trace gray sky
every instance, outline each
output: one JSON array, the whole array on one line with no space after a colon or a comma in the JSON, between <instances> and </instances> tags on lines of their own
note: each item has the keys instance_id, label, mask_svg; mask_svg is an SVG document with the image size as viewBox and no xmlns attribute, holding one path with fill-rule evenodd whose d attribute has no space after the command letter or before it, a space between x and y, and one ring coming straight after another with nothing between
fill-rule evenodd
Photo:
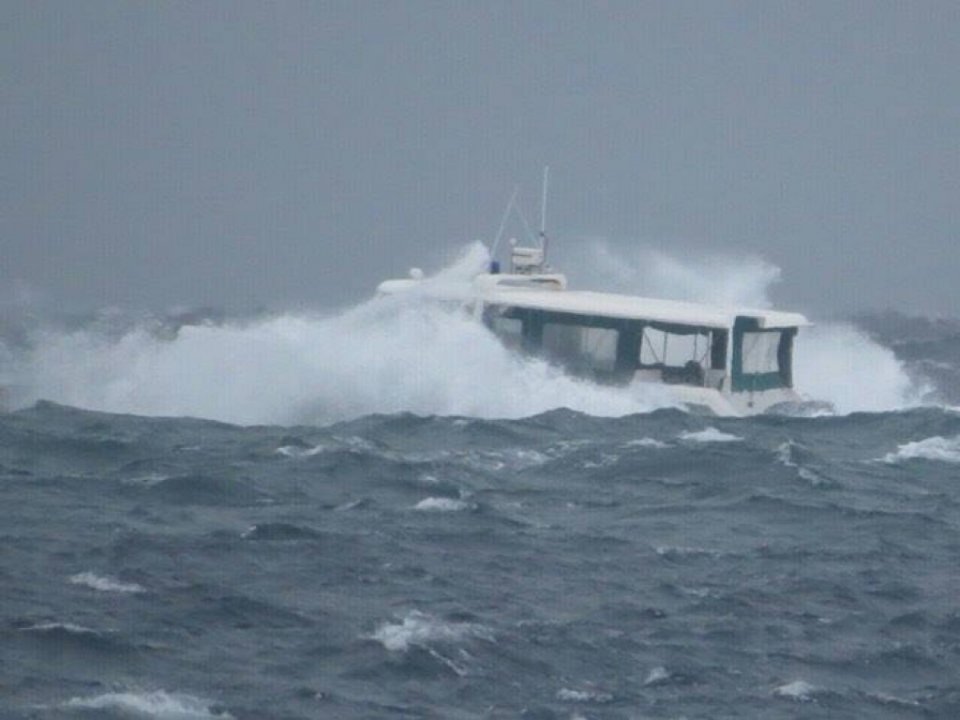
<instances>
[{"instance_id":1,"label":"gray sky","mask_svg":"<svg viewBox=\"0 0 960 720\"><path fill-rule=\"evenodd\" d=\"M541 166L552 166L551 227L561 245L588 236L685 252L757 253L783 268L777 303L821 313L882 307L960 316L960 2L944 2L282 2L0 2L0 295L25 287L52 309L213 304L240 307L339 304L368 295L378 281L416 264L431 268L468 240L492 235L514 183L523 183L530 215L535 215Z\"/></svg>"}]
</instances>

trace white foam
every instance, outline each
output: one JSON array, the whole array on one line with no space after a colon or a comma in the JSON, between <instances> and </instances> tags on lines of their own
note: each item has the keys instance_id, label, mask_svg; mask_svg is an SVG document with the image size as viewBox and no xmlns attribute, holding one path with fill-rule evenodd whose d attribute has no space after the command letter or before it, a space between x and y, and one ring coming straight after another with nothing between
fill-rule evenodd
<instances>
[{"instance_id":1,"label":"white foam","mask_svg":"<svg viewBox=\"0 0 960 720\"><path fill-rule=\"evenodd\" d=\"M682 440L702 443L717 442L736 442L744 440L740 437L732 434L725 433L713 427L709 427L700 431L687 431L683 432L678 436Z\"/></svg>"},{"instance_id":2,"label":"white foam","mask_svg":"<svg viewBox=\"0 0 960 720\"><path fill-rule=\"evenodd\" d=\"M567 688L561 688L556 695L557 699L565 702L588 703L608 703L613 701L613 695L609 693L595 690L579 690Z\"/></svg>"},{"instance_id":3,"label":"white foam","mask_svg":"<svg viewBox=\"0 0 960 720\"><path fill-rule=\"evenodd\" d=\"M815 486L827 484L827 481L811 470L797 463L792 459L794 443L788 440L777 447L776 451L778 461L786 467L796 470L797 476Z\"/></svg>"},{"instance_id":4,"label":"white foam","mask_svg":"<svg viewBox=\"0 0 960 720\"><path fill-rule=\"evenodd\" d=\"M155 334L149 324L141 324L118 337L94 328L68 332L47 330L34 335L32 349L19 358L15 372L22 405L43 398L83 408L145 415L196 416L246 424L265 423L329 422L376 413L410 412L422 415L456 415L476 417L524 417L563 406L599 416L618 416L652 409L660 404L644 387L630 392L570 378L544 362L509 352L484 326L455 307L423 302L415 294L372 299L337 315L284 314L248 322L183 326L172 340ZM449 285L457 282L459 265L440 275L439 281Z\"/></svg>"},{"instance_id":5,"label":"white foam","mask_svg":"<svg viewBox=\"0 0 960 720\"><path fill-rule=\"evenodd\" d=\"M491 641L495 641L492 633L482 625L464 622L448 622L427 614L415 610L406 614L399 623L393 622L383 623L371 637L382 643L387 650L395 652L405 652L412 646L426 646L434 642L454 642L473 637Z\"/></svg>"},{"instance_id":6,"label":"white foam","mask_svg":"<svg viewBox=\"0 0 960 720\"><path fill-rule=\"evenodd\" d=\"M795 346L794 368L797 390L813 399L830 401L838 413L891 411L919 405L928 388L914 384L902 364L891 350L878 344L857 328L844 323L825 323L801 330Z\"/></svg>"},{"instance_id":7,"label":"white foam","mask_svg":"<svg viewBox=\"0 0 960 720\"><path fill-rule=\"evenodd\" d=\"M81 636L98 636L102 634L99 631L83 626L71 623L47 622L19 628L23 632L43 632L64 631L70 634Z\"/></svg>"},{"instance_id":8,"label":"white foam","mask_svg":"<svg viewBox=\"0 0 960 720\"><path fill-rule=\"evenodd\" d=\"M960 463L960 436L949 438L945 438L941 436L935 436L920 441L910 442L900 445L896 452L889 453L881 459L884 462L893 464L913 459L922 459L950 463Z\"/></svg>"},{"instance_id":9,"label":"white foam","mask_svg":"<svg viewBox=\"0 0 960 720\"><path fill-rule=\"evenodd\" d=\"M462 500L444 497L429 497L422 500L415 505L414 509L419 511L434 512L455 512L469 509L473 506Z\"/></svg>"},{"instance_id":10,"label":"white foam","mask_svg":"<svg viewBox=\"0 0 960 720\"><path fill-rule=\"evenodd\" d=\"M282 446L276 449L275 453L289 458L298 458L311 457L324 452L327 448L322 445L307 448L296 446Z\"/></svg>"},{"instance_id":11,"label":"white foam","mask_svg":"<svg viewBox=\"0 0 960 720\"><path fill-rule=\"evenodd\" d=\"M819 689L806 681L801 680L797 680L778 687L773 690L773 695L797 701L804 702L812 700Z\"/></svg>"},{"instance_id":12,"label":"white foam","mask_svg":"<svg viewBox=\"0 0 960 720\"><path fill-rule=\"evenodd\" d=\"M668 444L656 439L648 437L631 440L624 443L623 447L641 447L657 449L661 449L669 447Z\"/></svg>"},{"instance_id":13,"label":"white foam","mask_svg":"<svg viewBox=\"0 0 960 720\"><path fill-rule=\"evenodd\" d=\"M721 554L717 551L699 547L685 546L656 546L655 551L660 557L684 557L707 556L715 557Z\"/></svg>"},{"instance_id":14,"label":"white foam","mask_svg":"<svg viewBox=\"0 0 960 720\"><path fill-rule=\"evenodd\" d=\"M628 388L607 387L571 378L545 362L512 354L478 322L451 304L424 303L415 292L371 300L340 313L325 316L287 313L246 322L184 326L172 337L156 332L157 322L141 322L121 333L93 327L72 331L44 329L32 335L31 349L17 353L4 366L8 385L17 389L13 402L25 406L41 398L89 409L135 414L203 417L243 424L331 422L377 413L410 412L421 415L516 418L564 407L598 416L620 416L675 405L666 391L655 384L635 383ZM912 402L919 396L894 355L851 327L830 324L801 331L794 368L799 389L814 398L832 402L840 412L896 409ZM767 306L767 287L778 278L780 270L757 258L683 260L647 251L625 261L603 247L592 248L583 261L599 269L601 277L581 286L680 299ZM486 263L486 251L479 243L467 247L461 260L424 282L432 293L463 298L469 278Z\"/></svg>"},{"instance_id":15,"label":"white foam","mask_svg":"<svg viewBox=\"0 0 960 720\"><path fill-rule=\"evenodd\" d=\"M116 711L137 718L155 718L159 720L231 720L233 716L226 712L213 711L209 702L181 693L170 693L161 690L150 692L121 692L109 693L87 698L72 698L63 705L69 708Z\"/></svg>"},{"instance_id":16,"label":"white foam","mask_svg":"<svg viewBox=\"0 0 960 720\"><path fill-rule=\"evenodd\" d=\"M69 578L70 583L87 587L102 592L127 593L132 594L145 592L145 590L140 584L123 582L109 577L96 575L95 573L87 571L76 574Z\"/></svg>"},{"instance_id":17,"label":"white foam","mask_svg":"<svg viewBox=\"0 0 960 720\"><path fill-rule=\"evenodd\" d=\"M770 288L780 280L781 269L756 256L739 257L696 254L685 258L665 254L651 247L635 244L628 248L615 248L606 240L593 238L558 248L562 260L566 256L571 277L588 286L633 294L715 304L762 308L771 307ZM919 404L929 388L916 385L890 349L882 346L850 324L826 322L802 329L796 343L794 374L798 391L812 399L831 403L839 413L897 410Z\"/></svg>"},{"instance_id":18,"label":"white foam","mask_svg":"<svg viewBox=\"0 0 960 720\"><path fill-rule=\"evenodd\" d=\"M651 670L644 681L644 685L650 686L651 685L662 684L671 678L670 674L666 668L662 666L658 666Z\"/></svg>"},{"instance_id":19,"label":"white foam","mask_svg":"<svg viewBox=\"0 0 960 720\"><path fill-rule=\"evenodd\" d=\"M667 254L650 246L634 243L627 247L616 247L602 238L589 238L557 248L560 264L578 285L643 296L726 305L765 308L770 306L768 288L780 280L781 270L758 256L737 256L699 253L695 256L681 257Z\"/></svg>"},{"instance_id":20,"label":"white foam","mask_svg":"<svg viewBox=\"0 0 960 720\"><path fill-rule=\"evenodd\" d=\"M922 704L918 701L906 698L902 698L885 693L874 693L867 696L882 704L889 705L894 705L908 707L921 707Z\"/></svg>"}]
</instances>

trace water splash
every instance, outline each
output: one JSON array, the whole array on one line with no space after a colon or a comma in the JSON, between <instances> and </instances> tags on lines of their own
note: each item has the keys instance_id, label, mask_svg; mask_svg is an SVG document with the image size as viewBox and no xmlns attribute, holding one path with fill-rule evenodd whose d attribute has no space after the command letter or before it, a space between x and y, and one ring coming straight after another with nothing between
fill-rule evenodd
<instances>
[{"instance_id":1,"label":"water splash","mask_svg":"<svg viewBox=\"0 0 960 720\"><path fill-rule=\"evenodd\" d=\"M85 710L96 710L120 713L124 716L140 718L156 718L160 720L232 720L233 716L227 712L213 707L208 702L192 696L181 693L170 693L161 690L149 692L113 692L86 698L73 698L65 703L65 708Z\"/></svg>"},{"instance_id":2,"label":"water splash","mask_svg":"<svg viewBox=\"0 0 960 720\"><path fill-rule=\"evenodd\" d=\"M916 459L950 463L960 463L960 436L951 438L945 438L941 436L936 436L900 445L896 452L889 453L882 458L883 462L894 464Z\"/></svg>"},{"instance_id":3,"label":"water splash","mask_svg":"<svg viewBox=\"0 0 960 720\"><path fill-rule=\"evenodd\" d=\"M674 404L663 388L654 385L613 388L578 380L543 362L509 353L481 324L458 309L458 304L424 303L413 293L402 296L378 297L336 314L285 313L249 320L187 324L175 330L150 320L92 324L78 329L36 328L25 348L0 352L1 381L15 389L14 402L22 407L42 398L89 409L145 415L196 416L243 424L325 423L376 413L410 412L423 415L518 418L562 407L600 416L620 416ZM831 401L840 412L895 409L912 403L918 394L894 354L849 326L828 325L803 331L797 343L796 376L798 389L812 398ZM757 258L691 265L661 254L624 258L599 245L592 262L609 278L594 287L699 300L768 306L767 290L780 271ZM467 247L458 260L424 282L430 293L462 298L470 279L489 259L485 248L479 242Z\"/></svg>"},{"instance_id":4,"label":"water splash","mask_svg":"<svg viewBox=\"0 0 960 720\"><path fill-rule=\"evenodd\" d=\"M475 623L446 621L428 614L413 610L404 615L400 622L388 622L381 625L371 637L381 643L385 649L394 652L404 652L413 646L426 646L432 643L449 643L461 641L468 638L477 638L494 643L494 636L488 628Z\"/></svg>"},{"instance_id":5,"label":"water splash","mask_svg":"<svg viewBox=\"0 0 960 720\"><path fill-rule=\"evenodd\" d=\"M911 379L902 362L897 359L892 350L878 344L857 328L845 323L827 323L802 330L796 344L794 363L797 389L812 398L827 400L832 403L838 412L844 414L857 411L877 412L901 409L919 404L926 390Z\"/></svg>"},{"instance_id":6,"label":"water splash","mask_svg":"<svg viewBox=\"0 0 960 720\"><path fill-rule=\"evenodd\" d=\"M696 257L680 258L641 244L627 248L616 246L603 239L592 238L565 246L559 251L563 265L576 285L635 295L732 306L767 308L771 306L769 289L780 280L780 269L759 257L751 255L740 257L715 254L701 254Z\"/></svg>"}]
</instances>

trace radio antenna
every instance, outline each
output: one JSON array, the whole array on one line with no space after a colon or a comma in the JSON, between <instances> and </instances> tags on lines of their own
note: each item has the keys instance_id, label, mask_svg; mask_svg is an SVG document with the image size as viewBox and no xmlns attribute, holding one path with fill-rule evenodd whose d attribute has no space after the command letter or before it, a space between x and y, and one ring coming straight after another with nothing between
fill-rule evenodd
<instances>
[{"instance_id":1,"label":"radio antenna","mask_svg":"<svg viewBox=\"0 0 960 720\"><path fill-rule=\"evenodd\" d=\"M547 246L546 223L546 219L549 178L549 166L544 166L541 203L541 216L540 231L539 235L542 249L544 253L544 259L546 256Z\"/></svg>"},{"instance_id":2,"label":"radio antenna","mask_svg":"<svg viewBox=\"0 0 960 720\"><path fill-rule=\"evenodd\" d=\"M516 184L505 209L494 241L491 250L491 257L495 259L497 251L509 217L511 209L514 207L520 188Z\"/></svg>"}]
</instances>

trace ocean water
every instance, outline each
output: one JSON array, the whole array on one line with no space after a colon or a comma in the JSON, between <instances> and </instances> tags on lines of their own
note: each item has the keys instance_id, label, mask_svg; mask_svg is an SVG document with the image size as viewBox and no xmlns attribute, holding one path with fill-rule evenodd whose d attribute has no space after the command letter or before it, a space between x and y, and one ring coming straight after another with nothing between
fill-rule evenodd
<instances>
[{"instance_id":1,"label":"ocean water","mask_svg":"<svg viewBox=\"0 0 960 720\"><path fill-rule=\"evenodd\" d=\"M0 675L3 718L565 718L951 718L960 715L960 415L936 408L818 418L707 419L668 409L607 419L561 409L517 420L377 414L327 426L235 426L212 421L105 414L44 402L0 418Z\"/></svg>"},{"instance_id":2,"label":"ocean water","mask_svg":"<svg viewBox=\"0 0 960 720\"><path fill-rule=\"evenodd\" d=\"M629 392L576 381L537 361L517 359L458 311L393 300L372 302L325 316L282 314L242 319L132 317L113 312L75 323L8 322L0 355L0 379L13 410L0 417L0 718L47 720L109 718L296 720L318 718L620 719L663 718L960 718L960 414L951 406L960 395L960 334L957 323L883 316L819 325L800 336L797 373L801 391L837 407L830 416L727 419L689 415L655 392Z\"/></svg>"}]
</instances>

